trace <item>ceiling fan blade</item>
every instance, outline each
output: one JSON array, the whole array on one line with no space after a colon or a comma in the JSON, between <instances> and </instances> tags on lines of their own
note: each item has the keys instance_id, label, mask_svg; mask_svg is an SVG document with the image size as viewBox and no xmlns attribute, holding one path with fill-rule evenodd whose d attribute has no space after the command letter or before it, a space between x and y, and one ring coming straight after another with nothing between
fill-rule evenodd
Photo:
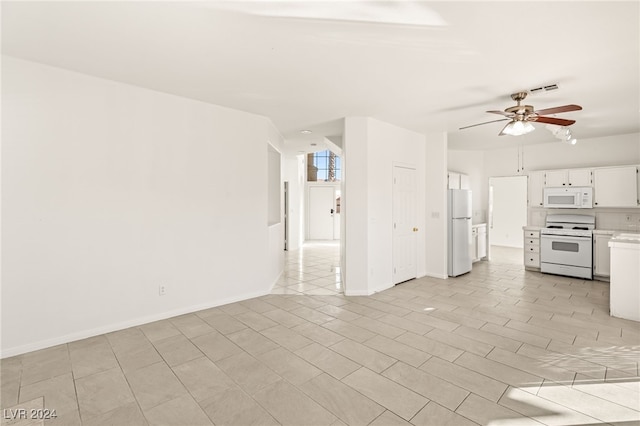
<instances>
[{"instance_id":1,"label":"ceiling fan blade","mask_svg":"<svg viewBox=\"0 0 640 426\"><path fill-rule=\"evenodd\" d=\"M566 112L582 110L582 107L578 105L570 104L572 105L568 105L550 108L535 111L536 114L541 115L546 115Z\"/></svg>"},{"instance_id":2,"label":"ceiling fan blade","mask_svg":"<svg viewBox=\"0 0 640 426\"><path fill-rule=\"evenodd\" d=\"M504 133L505 130L510 123L507 123L503 128L498 135L500 136L507 135L507 133Z\"/></svg>"},{"instance_id":3,"label":"ceiling fan blade","mask_svg":"<svg viewBox=\"0 0 640 426\"><path fill-rule=\"evenodd\" d=\"M497 110L493 110L489 111L485 111L488 113L498 114L503 115L507 117L511 118L515 115L513 113Z\"/></svg>"},{"instance_id":4,"label":"ceiling fan blade","mask_svg":"<svg viewBox=\"0 0 640 426\"><path fill-rule=\"evenodd\" d=\"M570 120L551 117L545 117L540 116L536 117L532 117L526 121L531 121L539 123L551 124L555 125L564 126L569 126L575 123L577 121L573 120Z\"/></svg>"},{"instance_id":5,"label":"ceiling fan blade","mask_svg":"<svg viewBox=\"0 0 640 426\"><path fill-rule=\"evenodd\" d=\"M459 130L461 130L469 128L478 126L492 123L497 122L503 121L510 120L509 118L503 118L505 119L501 119L485 122L476 124L463 127L459 128Z\"/></svg>"}]
</instances>

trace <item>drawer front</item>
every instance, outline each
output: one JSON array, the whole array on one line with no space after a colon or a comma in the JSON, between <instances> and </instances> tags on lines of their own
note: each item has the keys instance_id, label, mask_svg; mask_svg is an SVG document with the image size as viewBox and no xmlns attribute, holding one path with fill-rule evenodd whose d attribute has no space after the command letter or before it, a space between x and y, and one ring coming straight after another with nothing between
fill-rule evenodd
<instances>
[{"instance_id":1,"label":"drawer front","mask_svg":"<svg viewBox=\"0 0 640 426\"><path fill-rule=\"evenodd\" d=\"M526 266L539 268L540 266L540 260L539 253L525 253L524 261L524 265Z\"/></svg>"},{"instance_id":2,"label":"drawer front","mask_svg":"<svg viewBox=\"0 0 640 426\"><path fill-rule=\"evenodd\" d=\"M525 231L525 237L526 239L535 238L539 238L540 234L539 231Z\"/></svg>"},{"instance_id":3,"label":"drawer front","mask_svg":"<svg viewBox=\"0 0 640 426\"><path fill-rule=\"evenodd\" d=\"M540 240L535 238L526 238L525 241L525 245L534 245L539 246Z\"/></svg>"},{"instance_id":4,"label":"drawer front","mask_svg":"<svg viewBox=\"0 0 640 426\"><path fill-rule=\"evenodd\" d=\"M524 251L526 257L529 253L534 253L538 254L540 249L540 248L538 244L525 244Z\"/></svg>"}]
</instances>

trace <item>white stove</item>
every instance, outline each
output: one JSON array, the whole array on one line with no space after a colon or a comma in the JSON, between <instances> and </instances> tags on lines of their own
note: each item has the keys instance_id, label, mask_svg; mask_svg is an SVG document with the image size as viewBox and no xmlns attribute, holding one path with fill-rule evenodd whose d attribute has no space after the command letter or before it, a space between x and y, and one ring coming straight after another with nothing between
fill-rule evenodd
<instances>
[{"instance_id":1,"label":"white stove","mask_svg":"<svg viewBox=\"0 0 640 426\"><path fill-rule=\"evenodd\" d=\"M541 229L541 244L540 248L541 272L592 279L593 275L593 229L595 229L595 217L587 215L547 215L545 228Z\"/></svg>"}]
</instances>

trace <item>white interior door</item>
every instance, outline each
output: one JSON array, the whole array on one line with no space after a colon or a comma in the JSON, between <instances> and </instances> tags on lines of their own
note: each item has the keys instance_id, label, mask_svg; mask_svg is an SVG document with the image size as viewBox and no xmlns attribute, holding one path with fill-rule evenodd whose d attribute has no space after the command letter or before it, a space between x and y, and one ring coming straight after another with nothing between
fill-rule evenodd
<instances>
[{"instance_id":1,"label":"white interior door","mask_svg":"<svg viewBox=\"0 0 640 426\"><path fill-rule=\"evenodd\" d=\"M417 244L416 237L418 230L416 216L416 170L395 165L393 173L393 284L395 284L415 278L417 274Z\"/></svg>"},{"instance_id":2,"label":"white interior door","mask_svg":"<svg viewBox=\"0 0 640 426\"><path fill-rule=\"evenodd\" d=\"M334 213L335 209L334 202L334 195L335 191L333 186L309 186L309 232L308 239L313 240L334 240Z\"/></svg>"}]
</instances>

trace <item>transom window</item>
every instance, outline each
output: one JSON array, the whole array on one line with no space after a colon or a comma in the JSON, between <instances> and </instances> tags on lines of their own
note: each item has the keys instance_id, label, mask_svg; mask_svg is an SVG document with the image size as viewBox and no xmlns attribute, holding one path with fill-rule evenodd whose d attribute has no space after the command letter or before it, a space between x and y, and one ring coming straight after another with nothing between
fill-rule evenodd
<instances>
[{"instance_id":1,"label":"transom window","mask_svg":"<svg viewBox=\"0 0 640 426\"><path fill-rule=\"evenodd\" d=\"M333 182L341 180L341 158L329 150L328 150L307 154L307 181Z\"/></svg>"}]
</instances>

